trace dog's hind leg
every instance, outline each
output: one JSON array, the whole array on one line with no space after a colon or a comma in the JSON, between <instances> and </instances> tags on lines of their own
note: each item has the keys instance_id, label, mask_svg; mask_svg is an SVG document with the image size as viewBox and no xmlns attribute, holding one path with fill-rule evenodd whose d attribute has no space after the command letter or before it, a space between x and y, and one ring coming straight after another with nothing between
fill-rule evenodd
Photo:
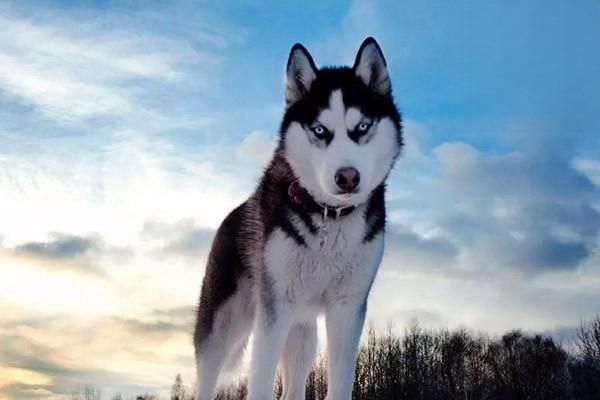
<instances>
[{"instance_id":1,"label":"dog's hind leg","mask_svg":"<svg viewBox=\"0 0 600 400\"><path fill-rule=\"evenodd\" d=\"M281 360L283 376L283 394L281 400L305 400L305 394L306 380L314 361L316 355L317 339L317 331L316 322L297 324L292 326L285 345Z\"/></svg>"},{"instance_id":2,"label":"dog's hind leg","mask_svg":"<svg viewBox=\"0 0 600 400\"><path fill-rule=\"evenodd\" d=\"M197 376L196 400L214 400L216 389L220 374L227 371L223 370L234 366L243 353L244 348L252 328L253 315L254 311L249 290L245 285L240 285L238 292L224 303L215 313L210 329L199 325L196 329L201 331L195 344L196 348Z\"/></svg>"},{"instance_id":3,"label":"dog's hind leg","mask_svg":"<svg viewBox=\"0 0 600 400\"><path fill-rule=\"evenodd\" d=\"M219 375L227 355L225 345L219 338L212 337L204 343L202 347L196 351L197 375L196 400L213 400L216 393L216 387Z\"/></svg>"}]
</instances>

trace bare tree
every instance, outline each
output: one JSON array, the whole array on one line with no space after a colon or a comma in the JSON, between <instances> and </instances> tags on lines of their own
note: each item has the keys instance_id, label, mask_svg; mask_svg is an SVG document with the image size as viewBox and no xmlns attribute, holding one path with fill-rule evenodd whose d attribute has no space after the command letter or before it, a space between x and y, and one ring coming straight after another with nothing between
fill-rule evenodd
<instances>
[{"instance_id":1,"label":"bare tree","mask_svg":"<svg viewBox=\"0 0 600 400\"><path fill-rule=\"evenodd\" d=\"M101 400L102 395L102 391L98 388L92 385L87 384L82 387L79 387L71 392L67 397L68 400Z\"/></svg>"},{"instance_id":2,"label":"bare tree","mask_svg":"<svg viewBox=\"0 0 600 400\"><path fill-rule=\"evenodd\" d=\"M178 373L175 378L175 381L172 386L171 391L171 400L186 400L186 391L182 381L181 374Z\"/></svg>"},{"instance_id":3,"label":"bare tree","mask_svg":"<svg viewBox=\"0 0 600 400\"><path fill-rule=\"evenodd\" d=\"M569 366L569 369L572 381L572 394L575 399L588 400L597 399L598 393L600 393L600 315L597 315L593 320L586 322L581 322L576 335L575 343L576 353Z\"/></svg>"},{"instance_id":4,"label":"bare tree","mask_svg":"<svg viewBox=\"0 0 600 400\"><path fill-rule=\"evenodd\" d=\"M588 363L600 371L600 314L594 319L587 322L581 322L577 333L575 344L578 351L578 355L587 363Z\"/></svg>"},{"instance_id":5,"label":"bare tree","mask_svg":"<svg viewBox=\"0 0 600 400\"><path fill-rule=\"evenodd\" d=\"M377 333L373 325L369 326L358 354L352 400L598 400L600 391L600 316L591 321L581 323L576 338L575 353L570 355L549 336L529 335L519 331L508 332L499 339L461 329L455 331L423 329L415 323L407 328L402 335L395 335L391 326L384 333ZM327 364L325 355L319 355L306 383L306 400L325 400L327 393ZM238 384L219 389L216 400L244 400L247 396L247 380L241 380ZM88 385L73 392L67 400L100 400L101 391ZM181 376L177 375L171 391L171 400L190 400L191 393L186 393ZM278 399L281 395L282 377L278 374L273 393ZM155 395L138 396L136 400L153 400ZM112 400L121 400L120 396Z\"/></svg>"}]
</instances>

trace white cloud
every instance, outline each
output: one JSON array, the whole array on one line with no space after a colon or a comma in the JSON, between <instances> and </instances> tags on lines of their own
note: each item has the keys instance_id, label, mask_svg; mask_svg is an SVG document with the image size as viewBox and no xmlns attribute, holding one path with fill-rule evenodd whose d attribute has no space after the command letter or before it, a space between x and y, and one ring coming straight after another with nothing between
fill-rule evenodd
<instances>
[{"instance_id":1,"label":"white cloud","mask_svg":"<svg viewBox=\"0 0 600 400\"><path fill-rule=\"evenodd\" d=\"M13 334L47 346L48 353L38 355L39 362L48 362L75 371L69 377L48 371L54 385L23 388L36 396L70 391L76 384L95 383L115 392L127 386L132 394L169 387L174 364L192 382L190 327L147 343L124 329L111 329L121 321L133 320L155 309L188 305L197 299L210 235L227 213L246 197L253 184L240 182L239 169L224 161L225 147L219 143L192 151L164 133L174 129L196 129L211 121L207 116L180 110L164 99L184 88L202 88L207 71L219 62L218 50L227 46L230 38L217 32L195 32L194 44L121 23L110 27L114 15L102 12L100 18L41 13L28 17L2 9L0 20L0 96L7 104L19 103L36 112L31 124L17 131L11 121L21 122L29 117L9 113L0 133L0 212L2 243L0 254L0 312L5 319L23 326ZM148 220L174 227L181 220L191 221L186 232L175 231L168 242L145 241L141 234ZM90 252L81 250L72 257L61 256L76 238L103 238ZM108 248L127 249L128 257L113 257ZM56 321L39 331L35 325L46 318ZM100 274L81 274L86 263ZM188 251L189 257L171 257L171 253ZM26 373L36 373L34 361ZM100 338L92 344L86 342L91 336ZM104 328L103 339L96 334ZM7 331L0 325L0 335Z\"/></svg>"},{"instance_id":2,"label":"white cloud","mask_svg":"<svg viewBox=\"0 0 600 400\"><path fill-rule=\"evenodd\" d=\"M424 124L412 119L405 118L402 122L402 129L404 145L402 155L399 161L401 163L414 162L427 162L427 157L423 154L420 143L428 136L428 131Z\"/></svg>"},{"instance_id":3,"label":"white cloud","mask_svg":"<svg viewBox=\"0 0 600 400\"><path fill-rule=\"evenodd\" d=\"M0 310L9 309L15 307L24 311L29 316L51 315L58 312L76 315L98 316L106 313L121 306L114 285L106 280L99 280L90 275L72 274L68 272L60 272L43 268L39 268L31 261L8 257L0 253Z\"/></svg>"},{"instance_id":4,"label":"white cloud","mask_svg":"<svg viewBox=\"0 0 600 400\"><path fill-rule=\"evenodd\" d=\"M236 156L242 161L248 162L261 167L266 165L271 158L276 144L273 138L265 132L258 130L252 132L245 136L241 143L238 146L236 150Z\"/></svg>"},{"instance_id":5,"label":"white cloud","mask_svg":"<svg viewBox=\"0 0 600 400\"><path fill-rule=\"evenodd\" d=\"M24 383L29 385L29 389L43 389L55 393L65 393L87 384L93 383L110 394L120 391L127 397L150 391L154 392L162 389L161 395L166 395L175 373L181 372L187 384L194 381L193 349L189 336L193 314L191 307L185 318L174 319L167 316L157 316L150 313L139 314L139 318L127 318L112 316L94 317L63 315L46 318L11 321L4 322L0 331L0 340L8 344L0 349L3 361L0 365L0 389L13 383ZM16 364L22 368L9 367Z\"/></svg>"},{"instance_id":6,"label":"white cloud","mask_svg":"<svg viewBox=\"0 0 600 400\"><path fill-rule=\"evenodd\" d=\"M11 96L19 102L32 107L44 115L55 120L64 121L106 114L121 115L134 111L144 111L140 79L157 83L174 82L189 78L186 65L195 65L193 84L197 85L202 79L199 65L209 65L218 62L218 55L202 50L197 50L184 42L176 41L160 35L141 32L132 32L124 28L106 30L103 20L62 15L42 18L27 18L4 9L0 17L0 93ZM225 38L209 36L204 41L222 43ZM106 15L102 17L107 21L116 16Z\"/></svg>"},{"instance_id":7,"label":"white cloud","mask_svg":"<svg viewBox=\"0 0 600 400\"><path fill-rule=\"evenodd\" d=\"M19 99L23 103L34 106L46 115L56 118L66 119L90 116L96 114L112 112L128 112L131 107L131 101L123 90L116 88L72 77L62 71L52 71L46 66L37 67L25 64L16 57L0 54L0 84L3 90Z\"/></svg>"},{"instance_id":8,"label":"white cloud","mask_svg":"<svg viewBox=\"0 0 600 400\"><path fill-rule=\"evenodd\" d=\"M600 188L600 161L586 158L577 157L573 161L573 165L575 169L579 171L583 174L593 183Z\"/></svg>"},{"instance_id":9,"label":"white cloud","mask_svg":"<svg viewBox=\"0 0 600 400\"><path fill-rule=\"evenodd\" d=\"M434 148L433 153L441 163L442 172L454 175L460 175L466 172L470 171L479 158L479 152L472 146L463 142L446 142Z\"/></svg>"},{"instance_id":10,"label":"white cloud","mask_svg":"<svg viewBox=\"0 0 600 400\"><path fill-rule=\"evenodd\" d=\"M0 155L0 215L3 225L12 227L2 232L6 246L13 246L24 242L45 240L46 234L53 231L81 235L99 233L110 244L120 246L127 245L136 240L145 222L150 219L162 222L172 222L192 217L200 227L215 228L226 214L244 199L251 185L239 182L235 169L225 168L218 155L219 149L212 149L212 154L205 152L191 155L181 153L164 140L131 134L117 142L107 144L92 143L90 147L76 148L66 142L63 150L39 155Z\"/></svg>"}]
</instances>

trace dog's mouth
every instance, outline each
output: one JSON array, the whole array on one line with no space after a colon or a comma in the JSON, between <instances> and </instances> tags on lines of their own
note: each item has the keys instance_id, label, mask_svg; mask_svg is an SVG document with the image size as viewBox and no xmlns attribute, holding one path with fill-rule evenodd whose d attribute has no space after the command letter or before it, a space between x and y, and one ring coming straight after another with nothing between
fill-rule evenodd
<instances>
[{"instance_id":1,"label":"dog's mouth","mask_svg":"<svg viewBox=\"0 0 600 400\"><path fill-rule=\"evenodd\" d=\"M355 205L356 199L357 196L359 191L358 190L354 190L350 192L343 191L339 191L332 196L337 200L337 203L341 206L346 206Z\"/></svg>"},{"instance_id":2,"label":"dog's mouth","mask_svg":"<svg viewBox=\"0 0 600 400\"><path fill-rule=\"evenodd\" d=\"M329 205L334 206L346 206L357 205L363 201L365 185L361 184L356 187L349 190L345 190L339 187L325 186L321 186L322 193L326 196L320 200Z\"/></svg>"},{"instance_id":3,"label":"dog's mouth","mask_svg":"<svg viewBox=\"0 0 600 400\"><path fill-rule=\"evenodd\" d=\"M355 192L340 192L335 194L335 197L339 199L344 201L348 201L352 199L357 193Z\"/></svg>"}]
</instances>

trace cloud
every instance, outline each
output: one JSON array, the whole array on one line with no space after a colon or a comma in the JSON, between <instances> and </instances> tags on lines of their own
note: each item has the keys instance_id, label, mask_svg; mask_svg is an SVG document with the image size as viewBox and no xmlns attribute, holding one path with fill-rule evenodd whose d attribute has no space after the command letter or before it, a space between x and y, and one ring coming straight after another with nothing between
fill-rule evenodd
<instances>
[{"instance_id":1,"label":"cloud","mask_svg":"<svg viewBox=\"0 0 600 400\"><path fill-rule=\"evenodd\" d=\"M439 162L444 173L453 176L467 175L474 170L472 169L478 161L479 153L474 147L466 143L460 142L447 142L441 144L433 149L433 153Z\"/></svg>"},{"instance_id":2,"label":"cloud","mask_svg":"<svg viewBox=\"0 0 600 400\"><path fill-rule=\"evenodd\" d=\"M131 249L114 247L107 245L101 236L97 234L83 236L54 232L50 232L46 241L39 241L22 243L11 249L0 249L0 255L17 260L32 262L35 266L47 268L53 270L61 270L84 274L88 274L100 277L106 277L106 274L99 265L101 261L122 262L131 256Z\"/></svg>"},{"instance_id":3,"label":"cloud","mask_svg":"<svg viewBox=\"0 0 600 400\"><path fill-rule=\"evenodd\" d=\"M200 227L191 219L184 219L175 223L169 224L152 221L147 221L142 228L141 237L147 241L151 241L156 248L161 256L181 256L190 258L197 258L201 256L207 256L208 251L212 242L215 232L214 230Z\"/></svg>"},{"instance_id":4,"label":"cloud","mask_svg":"<svg viewBox=\"0 0 600 400\"><path fill-rule=\"evenodd\" d=\"M385 266L400 271L415 271L423 273L451 268L456 262L456 258L458 255L458 250L453 243L442 237L433 237L427 238L406 229L401 229L393 224L387 228L386 241Z\"/></svg>"},{"instance_id":5,"label":"cloud","mask_svg":"<svg viewBox=\"0 0 600 400\"><path fill-rule=\"evenodd\" d=\"M167 338L172 335L178 333L191 334L191 328L189 324L178 324L161 320L151 321L152 322L138 320L133 318L116 318L111 321L114 326L119 326L119 329L122 329L135 335L139 335L147 337L160 338Z\"/></svg>"},{"instance_id":6,"label":"cloud","mask_svg":"<svg viewBox=\"0 0 600 400\"><path fill-rule=\"evenodd\" d=\"M28 372L18 376L20 380L14 379L2 387L2 392L8 396L7 399L16 399L31 400L35 399L54 400L60 400L64 399L64 394L55 393L48 389L40 386L39 384L21 382L21 380L29 379L33 374Z\"/></svg>"},{"instance_id":7,"label":"cloud","mask_svg":"<svg viewBox=\"0 0 600 400\"><path fill-rule=\"evenodd\" d=\"M557 326L555 328L541 332L535 332L545 335L550 336L557 342L569 349L569 346L573 346L572 345L577 336L578 328L577 326Z\"/></svg>"},{"instance_id":8,"label":"cloud","mask_svg":"<svg viewBox=\"0 0 600 400\"><path fill-rule=\"evenodd\" d=\"M48 376L29 370L21 368L9 368L2 368L3 375L0 381L0 390L18 384L26 384L35 387L44 386L49 385L52 381Z\"/></svg>"},{"instance_id":9,"label":"cloud","mask_svg":"<svg viewBox=\"0 0 600 400\"><path fill-rule=\"evenodd\" d=\"M5 246L11 246L30 241L40 241L50 232L97 232L112 246L122 247L134 244L145 222L150 218L171 223L194 216L196 225L207 228L215 228L226 214L246 197L255 184L241 180L237 170L221 160L220 147L205 148L189 154L166 139L149 137L132 132L104 140L80 140L39 141L29 149L39 146L40 153L29 153L0 154L0 189L5 195L0 198L0 218L6 226L12 226L11 230L2 232Z\"/></svg>"},{"instance_id":10,"label":"cloud","mask_svg":"<svg viewBox=\"0 0 600 400\"><path fill-rule=\"evenodd\" d=\"M499 272L507 269L524 273L536 273L575 269L591 253L583 242L568 243L550 236L530 237L534 233L528 233L526 238L513 237L509 235L489 235L483 236L475 243L475 247L470 256L470 262L483 270L495 269Z\"/></svg>"},{"instance_id":11,"label":"cloud","mask_svg":"<svg viewBox=\"0 0 600 400\"><path fill-rule=\"evenodd\" d=\"M427 328L444 328L447 324L447 317L435 311L423 309L403 309L395 312L391 318L391 319L400 323L400 326L406 327L416 322L422 327Z\"/></svg>"},{"instance_id":12,"label":"cloud","mask_svg":"<svg viewBox=\"0 0 600 400\"><path fill-rule=\"evenodd\" d=\"M592 159L578 157L573 160L573 167L580 172L586 176L592 183L598 187L600 187L600 161Z\"/></svg>"},{"instance_id":13,"label":"cloud","mask_svg":"<svg viewBox=\"0 0 600 400\"><path fill-rule=\"evenodd\" d=\"M383 327L396 318L395 312L399 310L401 316L411 318L413 313L401 314L407 310L422 310L441 315L441 322L434 318L431 322L451 329L465 327L494 334L500 334L511 329L520 329L539 332L562 326L577 325L581 319L588 319L596 314L600 304L600 300L596 294L600 288L596 275L587 273L581 274L570 271L561 271L550 274L531 275L526 278L503 270L494 270L488 273L446 274L443 268L434 273L418 273L385 267L381 269L376 278L369 301L367 318L376 322L378 326Z\"/></svg>"},{"instance_id":14,"label":"cloud","mask_svg":"<svg viewBox=\"0 0 600 400\"><path fill-rule=\"evenodd\" d=\"M276 145L276 144L272 137L263 131L253 131L244 137L241 143L237 146L235 154L239 161L248 162L261 167L265 166L271 158Z\"/></svg>"},{"instance_id":15,"label":"cloud","mask_svg":"<svg viewBox=\"0 0 600 400\"><path fill-rule=\"evenodd\" d=\"M50 239L46 242L31 242L19 245L14 249L15 253L35 256L52 259L68 259L80 257L99 250L103 247L102 239L98 236L84 237L59 233L50 233Z\"/></svg>"},{"instance_id":16,"label":"cloud","mask_svg":"<svg viewBox=\"0 0 600 400\"><path fill-rule=\"evenodd\" d=\"M196 306L181 306L177 307L168 309L159 309L153 310L152 314L158 318L162 319L166 318L168 320L189 320L193 315L195 318L196 312Z\"/></svg>"},{"instance_id":17,"label":"cloud","mask_svg":"<svg viewBox=\"0 0 600 400\"><path fill-rule=\"evenodd\" d=\"M187 382L193 382L193 363L189 363L193 352L191 345L191 318L186 318L186 322L175 322L162 318L173 311L177 315L181 310L164 310L134 317L107 316L102 318L74 318L70 316L58 316L42 319L18 320L3 323L0 333L0 341L4 344L0 348L0 390L16 398L31 398L37 393L41 397L50 394L64 394L91 382L110 395L120 391L126 396L167 388L176 372L182 372Z\"/></svg>"},{"instance_id":18,"label":"cloud","mask_svg":"<svg viewBox=\"0 0 600 400\"><path fill-rule=\"evenodd\" d=\"M2 6L3 11L0 20L0 74L0 92L52 119L64 122L106 115L117 116L135 112L140 113L150 109L148 102L143 100L144 91L139 82L158 85L165 83L175 84L183 80L192 81L192 76L188 72L191 66L218 64L219 56L210 49L226 46L229 39L215 32L211 35L201 35L202 48L190 46L187 42L174 40L155 31L143 28L140 23L146 19L143 15L136 20L123 14L115 12L93 16L51 12L32 14ZM200 84L200 76L197 72L193 77L194 85ZM122 26L138 25L135 32Z\"/></svg>"},{"instance_id":19,"label":"cloud","mask_svg":"<svg viewBox=\"0 0 600 400\"><path fill-rule=\"evenodd\" d=\"M576 269L595 251L597 238L600 231L600 213L594 202L600 192L580 171L581 164L573 163L569 152L555 157L548 157L545 153L534 150L495 152L482 152L472 145L464 142L446 142L433 147L430 157L417 162L426 165L423 169L426 178L419 181L402 181L395 184L409 183L407 190L419 197L420 203L404 213L401 208L391 209L393 222L404 226L405 231L413 230L424 237L432 237L448 241L449 248L455 248L454 255L441 253L441 259L414 261L425 265L434 263L451 264L457 259L459 269L476 274L497 272L532 274ZM410 199L395 201L394 206L410 203ZM437 254L427 249L424 254ZM449 261L443 262L445 256Z\"/></svg>"}]
</instances>

